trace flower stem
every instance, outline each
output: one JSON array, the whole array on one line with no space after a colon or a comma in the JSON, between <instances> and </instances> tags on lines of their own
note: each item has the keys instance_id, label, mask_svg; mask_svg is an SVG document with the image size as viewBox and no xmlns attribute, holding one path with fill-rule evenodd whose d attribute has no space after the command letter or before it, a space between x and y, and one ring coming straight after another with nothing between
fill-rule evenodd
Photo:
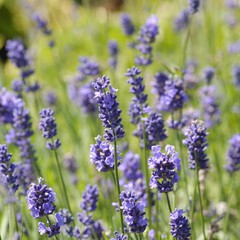
<instances>
[{"instance_id":1,"label":"flower stem","mask_svg":"<svg viewBox=\"0 0 240 240\"><path fill-rule=\"evenodd\" d=\"M195 184L194 185L194 195L192 200L192 204L190 205L191 209L191 227L193 235L193 239L195 239L195 235L194 222L195 205L195 204L197 192L197 186L196 188L197 183Z\"/></svg>"},{"instance_id":2,"label":"flower stem","mask_svg":"<svg viewBox=\"0 0 240 240\"><path fill-rule=\"evenodd\" d=\"M197 173L197 184L199 196L200 204L201 211L202 225L202 229L204 237L204 240L208 239L206 237L205 228L204 217L203 212L203 208L202 199L200 186L199 175L199 168L197 165L196 169Z\"/></svg>"},{"instance_id":3,"label":"flower stem","mask_svg":"<svg viewBox=\"0 0 240 240\"><path fill-rule=\"evenodd\" d=\"M118 194L118 199L120 216L121 224L122 233L124 233L124 231L123 216L122 209L121 210L122 203L120 197L120 188L118 172L118 167L117 150L117 146L116 137L115 137L114 144L114 166L115 176ZM114 132L114 137L115 135L115 134Z\"/></svg>"},{"instance_id":4,"label":"flower stem","mask_svg":"<svg viewBox=\"0 0 240 240\"><path fill-rule=\"evenodd\" d=\"M156 194L156 214L155 219L156 217L155 222L156 220L156 226L155 230L156 238L158 240L159 238L159 233L158 235L159 231L159 221L158 216L159 208L158 193L157 191Z\"/></svg>"},{"instance_id":5,"label":"flower stem","mask_svg":"<svg viewBox=\"0 0 240 240\"><path fill-rule=\"evenodd\" d=\"M149 224L149 228L152 229L152 205L151 192L149 184L149 177L148 160L148 153L147 144L146 133L144 121L142 121L143 126L143 130L144 148L144 166L146 182L147 193L148 207L148 214Z\"/></svg>"},{"instance_id":6,"label":"flower stem","mask_svg":"<svg viewBox=\"0 0 240 240\"><path fill-rule=\"evenodd\" d=\"M69 202L67 194L66 187L64 182L62 173L61 168L59 161L58 154L57 155L57 151L54 147L54 153L57 164L58 169L60 177L61 183L63 188L65 199L69 210L72 214L72 212ZM53 146L54 146L53 138L52 140L51 138L52 142Z\"/></svg>"},{"instance_id":7,"label":"flower stem","mask_svg":"<svg viewBox=\"0 0 240 240\"><path fill-rule=\"evenodd\" d=\"M166 195L168 206L170 213L172 213L172 210L170 201L168 193L167 192L165 193Z\"/></svg>"}]
</instances>

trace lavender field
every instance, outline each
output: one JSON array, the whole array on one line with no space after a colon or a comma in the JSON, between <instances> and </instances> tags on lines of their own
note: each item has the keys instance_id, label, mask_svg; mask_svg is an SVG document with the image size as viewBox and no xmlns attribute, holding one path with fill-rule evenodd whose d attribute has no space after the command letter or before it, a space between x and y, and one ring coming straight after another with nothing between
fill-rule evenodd
<instances>
[{"instance_id":1,"label":"lavender field","mask_svg":"<svg viewBox=\"0 0 240 240\"><path fill-rule=\"evenodd\" d=\"M76 239L81 240L93 239L118 240L185 240L240 240L240 183L239 179L240 163L240 0L234 0L74 0L49 1L19 0L2 0L0 4L0 183L0 240Z\"/></svg>"}]
</instances>

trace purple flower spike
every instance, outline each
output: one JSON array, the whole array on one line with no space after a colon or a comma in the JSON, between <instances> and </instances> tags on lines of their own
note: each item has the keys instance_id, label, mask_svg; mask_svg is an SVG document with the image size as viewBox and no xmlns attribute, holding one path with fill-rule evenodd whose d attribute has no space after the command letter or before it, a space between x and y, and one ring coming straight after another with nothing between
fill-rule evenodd
<instances>
[{"instance_id":1,"label":"purple flower spike","mask_svg":"<svg viewBox=\"0 0 240 240\"><path fill-rule=\"evenodd\" d=\"M176 210L172 213L170 213L170 225L171 229L170 231L173 237L174 237L179 240L189 240L191 235L191 230L188 219L186 217L182 216L184 212L183 210L174 209Z\"/></svg>"},{"instance_id":2,"label":"purple flower spike","mask_svg":"<svg viewBox=\"0 0 240 240\"><path fill-rule=\"evenodd\" d=\"M53 213L56 207L54 206L55 198L55 192L45 184L43 184L43 179L39 177L38 184L34 184L33 182L28 192L27 198L27 202L28 208L31 212L31 214L34 218L38 218L43 216L48 215Z\"/></svg>"},{"instance_id":3,"label":"purple flower spike","mask_svg":"<svg viewBox=\"0 0 240 240\"><path fill-rule=\"evenodd\" d=\"M124 33L129 36L133 34L135 30L134 26L130 17L128 14L125 13L121 15L121 22L122 28Z\"/></svg>"},{"instance_id":4,"label":"purple flower spike","mask_svg":"<svg viewBox=\"0 0 240 240\"><path fill-rule=\"evenodd\" d=\"M81 206L82 209L87 212L91 212L94 211L97 207L98 198L99 194L98 192L98 188L97 186L87 185L85 192L83 192L82 197L83 199L80 206Z\"/></svg>"},{"instance_id":5,"label":"purple flower spike","mask_svg":"<svg viewBox=\"0 0 240 240\"><path fill-rule=\"evenodd\" d=\"M179 181L179 177L177 171L178 170L179 172L180 168L180 159L178 158L178 154L175 150L173 146L169 145L168 144L165 148L165 154L160 151L162 147L158 146L154 146L152 147L152 151L153 157L150 157L148 164L150 169L155 169L152 171L152 175L150 181L150 187L153 188L157 188L160 193L167 193L173 190L173 185Z\"/></svg>"}]
</instances>

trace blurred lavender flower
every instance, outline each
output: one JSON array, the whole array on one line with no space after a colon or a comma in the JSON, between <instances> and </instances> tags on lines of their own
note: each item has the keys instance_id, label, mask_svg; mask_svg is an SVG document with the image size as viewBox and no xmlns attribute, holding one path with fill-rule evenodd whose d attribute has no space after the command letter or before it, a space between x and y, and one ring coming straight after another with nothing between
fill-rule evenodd
<instances>
[{"instance_id":1,"label":"blurred lavender flower","mask_svg":"<svg viewBox=\"0 0 240 240\"><path fill-rule=\"evenodd\" d=\"M231 44L230 45L228 48L229 53L232 54L240 53L240 40L236 42L234 42Z\"/></svg>"},{"instance_id":2,"label":"blurred lavender flower","mask_svg":"<svg viewBox=\"0 0 240 240\"><path fill-rule=\"evenodd\" d=\"M83 192L82 197L82 201L80 205L83 210L87 212L91 212L95 210L97 208L98 196L99 196L98 189L97 185L87 185L86 190Z\"/></svg>"},{"instance_id":3,"label":"blurred lavender flower","mask_svg":"<svg viewBox=\"0 0 240 240\"><path fill-rule=\"evenodd\" d=\"M80 57L79 60L80 62L80 66L79 64L78 68L80 75L79 77L81 77L81 74L84 79L88 76L96 76L98 75L100 70L99 69L99 64L96 62L86 57Z\"/></svg>"},{"instance_id":4,"label":"blurred lavender flower","mask_svg":"<svg viewBox=\"0 0 240 240\"><path fill-rule=\"evenodd\" d=\"M110 54L109 65L114 69L116 69L117 63L117 56L119 51L117 42L113 40L112 40L108 42L109 56Z\"/></svg>"},{"instance_id":5,"label":"blurred lavender flower","mask_svg":"<svg viewBox=\"0 0 240 240\"><path fill-rule=\"evenodd\" d=\"M206 128L203 123L202 121L197 120L193 120L184 133L185 137L187 137L183 140L183 144L187 146L188 148L189 168L191 169L195 169L196 167L196 163L199 169L208 169L208 164L209 160L206 155L205 152L208 145L206 137L208 134L208 132L206 132Z\"/></svg>"},{"instance_id":6,"label":"blurred lavender flower","mask_svg":"<svg viewBox=\"0 0 240 240\"><path fill-rule=\"evenodd\" d=\"M20 40L8 40L6 44L7 55L8 57L15 66L21 70L21 76L23 80L25 79L34 73L34 71L35 70L31 69L29 58L28 58L26 50L23 44Z\"/></svg>"},{"instance_id":7,"label":"blurred lavender flower","mask_svg":"<svg viewBox=\"0 0 240 240\"><path fill-rule=\"evenodd\" d=\"M199 82L199 80L195 72L196 67L191 64L188 64L186 68L183 72L183 81L184 89L192 89L196 88L196 87Z\"/></svg>"},{"instance_id":8,"label":"blurred lavender flower","mask_svg":"<svg viewBox=\"0 0 240 240\"><path fill-rule=\"evenodd\" d=\"M47 91L44 95L44 99L45 103L46 104L50 106L52 106L56 104L57 100L57 96L55 92L51 91Z\"/></svg>"},{"instance_id":9,"label":"blurred lavender flower","mask_svg":"<svg viewBox=\"0 0 240 240\"><path fill-rule=\"evenodd\" d=\"M132 67L132 68L127 70L127 72L125 76L129 77L128 82L128 83L132 85L132 86L129 91L135 95L132 99L132 101L129 108L129 112L128 112L131 118L131 123L135 124L135 125L139 123L143 114L147 112L148 110L148 106L146 103L148 95L144 94L145 86L142 82L143 82L143 78L141 76L137 76L142 72L136 67Z\"/></svg>"},{"instance_id":10,"label":"blurred lavender flower","mask_svg":"<svg viewBox=\"0 0 240 240\"><path fill-rule=\"evenodd\" d=\"M166 81L170 80L169 79L169 77L166 73L159 71L154 77L155 81L152 84L152 93L157 95L159 99L162 95L164 95L164 93L165 89L164 91Z\"/></svg>"},{"instance_id":11,"label":"blurred lavender flower","mask_svg":"<svg viewBox=\"0 0 240 240\"><path fill-rule=\"evenodd\" d=\"M139 50L142 55L135 57L135 63L139 65L148 65L152 63L152 49L151 44L155 41L156 37L159 32L158 27L159 29L158 22L159 21L157 17L158 16L153 15L149 17L145 23L140 29L138 39L138 41L135 46L136 49Z\"/></svg>"},{"instance_id":12,"label":"blurred lavender flower","mask_svg":"<svg viewBox=\"0 0 240 240\"><path fill-rule=\"evenodd\" d=\"M148 235L149 240L156 240L155 233L154 229L150 229L152 230L149 230Z\"/></svg>"},{"instance_id":13,"label":"blurred lavender flower","mask_svg":"<svg viewBox=\"0 0 240 240\"><path fill-rule=\"evenodd\" d=\"M217 97L215 96L216 88L213 86L205 86L200 89L201 102L203 107L203 115L205 124L207 128L209 128L221 122L221 113L219 107L219 105L217 101Z\"/></svg>"},{"instance_id":14,"label":"blurred lavender flower","mask_svg":"<svg viewBox=\"0 0 240 240\"><path fill-rule=\"evenodd\" d=\"M60 234L60 227L64 225L62 216L60 215L62 214L56 213L55 216L56 223L54 224L50 224L49 227L45 227L47 226L43 223L41 222L38 223L38 230L40 234L41 235L46 234L49 238L54 236Z\"/></svg>"},{"instance_id":15,"label":"blurred lavender flower","mask_svg":"<svg viewBox=\"0 0 240 240\"><path fill-rule=\"evenodd\" d=\"M214 79L215 72L214 68L213 68L209 66L207 67L203 70L203 78L206 80L207 84L211 84L213 77Z\"/></svg>"},{"instance_id":16,"label":"blurred lavender flower","mask_svg":"<svg viewBox=\"0 0 240 240\"><path fill-rule=\"evenodd\" d=\"M177 31L178 32L187 28L189 24L190 20L190 14L188 9L185 9L175 18L174 23L174 27L175 31Z\"/></svg>"},{"instance_id":17,"label":"blurred lavender flower","mask_svg":"<svg viewBox=\"0 0 240 240\"><path fill-rule=\"evenodd\" d=\"M160 99L159 105L158 108L161 111L173 112L174 111L183 108L184 103L189 99L183 89L183 82L180 80L175 81L171 80L169 80L165 82L164 93Z\"/></svg>"},{"instance_id":18,"label":"blurred lavender flower","mask_svg":"<svg viewBox=\"0 0 240 240\"><path fill-rule=\"evenodd\" d=\"M235 65L232 70L233 79L233 83L236 87L240 87L240 65Z\"/></svg>"},{"instance_id":19,"label":"blurred lavender flower","mask_svg":"<svg viewBox=\"0 0 240 240\"><path fill-rule=\"evenodd\" d=\"M180 168L180 159L178 158L178 154L175 150L173 146L169 145L167 145L165 149L166 153L167 154L165 154L160 151L162 147L158 146L154 146L152 147L152 151L153 157L150 157L149 160L148 164L150 169L155 169L152 171L152 175L150 181L150 187L153 188L157 188L160 193L167 193L173 190L173 185L179 181L179 177L177 171L178 170L179 172Z\"/></svg>"},{"instance_id":20,"label":"blurred lavender flower","mask_svg":"<svg viewBox=\"0 0 240 240\"><path fill-rule=\"evenodd\" d=\"M133 192L128 191L124 191L120 193L120 198L122 202L122 207L123 214L125 218L125 221L130 228L130 232L140 233L144 232L147 226L148 220L144 217L145 213L144 210L144 206L141 201L138 201L138 199Z\"/></svg>"},{"instance_id":21,"label":"blurred lavender flower","mask_svg":"<svg viewBox=\"0 0 240 240\"><path fill-rule=\"evenodd\" d=\"M34 218L38 218L43 216L48 215L53 213L56 207L54 205L55 200L56 202L55 196L55 192L45 184L43 184L43 180L44 179L40 178L38 180L38 184L32 183L28 192L27 199L27 204L28 208L31 212L31 214Z\"/></svg>"},{"instance_id":22,"label":"blurred lavender flower","mask_svg":"<svg viewBox=\"0 0 240 240\"><path fill-rule=\"evenodd\" d=\"M114 232L115 237L110 239L113 240L126 240L129 238L127 236L123 234L119 234L118 232Z\"/></svg>"},{"instance_id":23,"label":"blurred lavender flower","mask_svg":"<svg viewBox=\"0 0 240 240\"><path fill-rule=\"evenodd\" d=\"M200 5L200 0L189 0L189 10L191 14L193 14L197 12L198 12Z\"/></svg>"},{"instance_id":24,"label":"blurred lavender flower","mask_svg":"<svg viewBox=\"0 0 240 240\"><path fill-rule=\"evenodd\" d=\"M75 185L78 183L78 179L77 174L78 166L76 160L71 154L68 154L64 156L64 167L68 170L70 174L70 178L71 182Z\"/></svg>"},{"instance_id":25,"label":"blurred lavender flower","mask_svg":"<svg viewBox=\"0 0 240 240\"><path fill-rule=\"evenodd\" d=\"M175 209L173 213L170 213L170 225L171 229L170 231L173 237L174 237L179 240L189 240L191 235L191 230L188 219L187 218L183 216L184 211L182 210Z\"/></svg>"},{"instance_id":26,"label":"blurred lavender flower","mask_svg":"<svg viewBox=\"0 0 240 240\"><path fill-rule=\"evenodd\" d=\"M33 14L33 19L36 24L37 28L41 30L43 34L47 35L51 35L52 33L52 32L48 27L48 22L44 19L38 14L34 13L36 14Z\"/></svg>"},{"instance_id":27,"label":"blurred lavender flower","mask_svg":"<svg viewBox=\"0 0 240 240\"><path fill-rule=\"evenodd\" d=\"M65 225L65 229L64 229L67 236L69 237L73 237L74 235L74 228L70 225L74 220L74 219L71 213L66 209L60 209L58 213L62 218L63 225Z\"/></svg>"},{"instance_id":28,"label":"blurred lavender flower","mask_svg":"<svg viewBox=\"0 0 240 240\"><path fill-rule=\"evenodd\" d=\"M94 164L95 164L97 170L100 171L104 172L115 169L114 168L114 149L112 145L107 142L103 141L100 135L98 135L95 139L97 144L91 145L90 152L90 162ZM118 160L120 160L119 158L118 156Z\"/></svg>"},{"instance_id":29,"label":"blurred lavender flower","mask_svg":"<svg viewBox=\"0 0 240 240\"><path fill-rule=\"evenodd\" d=\"M22 80L16 79L17 80L13 80L11 85L11 89L14 91L18 93L21 93L23 91L24 87L24 82Z\"/></svg>"},{"instance_id":30,"label":"blurred lavender flower","mask_svg":"<svg viewBox=\"0 0 240 240\"><path fill-rule=\"evenodd\" d=\"M122 123L121 125L122 118L120 118L121 110L117 107L119 107L119 104L116 99L117 97L115 93L117 90L113 88L110 84L110 79L105 76L101 77L103 78L98 78L96 82L93 85L96 92L95 93L95 97L97 100L99 107L99 113L100 111L99 117L102 122L104 127L105 127L105 136L104 134L105 139L111 142L112 142L119 138L123 138L125 133L123 127ZM106 91L107 86L109 89L109 91Z\"/></svg>"},{"instance_id":31,"label":"blurred lavender flower","mask_svg":"<svg viewBox=\"0 0 240 240\"><path fill-rule=\"evenodd\" d=\"M122 29L125 34L129 36L133 34L135 30L134 26L130 17L128 14L125 13L121 15L121 21Z\"/></svg>"},{"instance_id":32,"label":"blurred lavender flower","mask_svg":"<svg viewBox=\"0 0 240 240\"><path fill-rule=\"evenodd\" d=\"M236 0L225 0L225 4L228 8L233 9L239 8L240 7L240 3Z\"/></svg>"},{"instance_id":33,"label":"blurred lavender flower","mask_svg":"<svg viewBox=\"0 0 240 240\"><path fill-rule=\"evenodd\" d=\"M53 116L54 115L54 111L49 108L45 109L42 109L40 112L41 119L40 120L39 127L43 134L42 135L43 137L47 139L51 139L52 141L52 144L51 142L47 142L47 145L46 145L48 149L53 150L59 148L61 145L60 140L58 139L53 140L54 137L57 135L57 125Z\"/></svg>"},{"instance_id":34,"label":"blurred lavender flower","mask_svg":"<svg viewBox=\"0 0 240 240\"><path fill-rule=\"evenodd\" d=\"M122 177L121 182L131 181L135 181L138 179L143 177L143 175L140 169L140 157L138 154L134 154L132 151L128 151L125 155L121 164L119 167L123 174L123 179Z\"/></svg>"},{"instance_id":35,"label":"blurred lavender flower","mask_svg":"<svg viewBox=\"0 0 240 240\"><path fill-rule=\"evenodd\" d=\"M236 134L231 138L229 142L230 144L227 155L227 165L226 167L227 171L231 172L238 171L240 168L240 134Z\"/></svg>"},{"instance_id":36,"label":"blurred lavender flower","mask_svg":"<svg viewBox=\"0 0 240 240\"><path fill-rule=\"evenodd\" d=\"M0 122L1 124L5 124L9 123L13 124L13 120L14 118L13 114L14 110L20 108L24 106L24 103L22 99L18 98L17 97L16 95L11 92L8 91L4 88L0 88Z\"/></svg>"},{"instance_id":37,"label":"blurred lavender flower","mask_svg":"<svg viewBox=\"0 0 240 240\"><path fill-rule=\"evenodd\" d=\"M18 175L17 175L15 170L16 166L15 164L10 162L12 156L13 155L8 153L6 145L0 145L0 166L1 180L7 189L14 193L15 192L16 192L19 186L18 183Z\"/></svg>"}]
</instances>

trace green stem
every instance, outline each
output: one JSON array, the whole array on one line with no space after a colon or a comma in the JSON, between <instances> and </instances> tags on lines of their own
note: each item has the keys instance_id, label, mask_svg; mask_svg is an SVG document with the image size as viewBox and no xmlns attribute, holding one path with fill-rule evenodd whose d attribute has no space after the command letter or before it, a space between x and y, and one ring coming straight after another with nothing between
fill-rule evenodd
<instances>
[{"instance_id":1,"label":"green stem","mask_svg":"<svg viewBox=\"0 0 240 240\"><path fill-rule=\"evenodd\" d=\"M121 224L122 233L124 233L124 231L123 216L122 209L121 210L122 203L120 197L120 188L118 172L118 167L117 150L117 146L116 137L115 137L114 144L114 168L116 180L116 182L118 194L119 209ZM115 134L114 132L114 137L115 135Z\"/></svg>"},{"instance_id":2,"label":"green stem","mask_svg":"<svg viewBox=\"0 0 240 240\"><path fill-rule=\"evenodd\" d=\"M72 212L69 202L67 193L65 184L64 182L62 173L61 168L59 161L58 154L57 155L57 151L54 147L54 153L57 164L58 169L60 177L61 183L63 188L65 199L66 200L69 211L72 213ZM54 143L53 138L51 139L52 141L53 147L54 145Z\"/></svg>"},{"instance_id":3,"label":"green stem","mask_svg":"<svg viewBox=\"0 0 240 240\"><path fill-rule=\"evenodd\" d=\"M156 192L156 217L155 215L156 221L155 219L156 223L156 228L155 229L156 239L158 240L159 238L159 233L158 235L159 229L159 224L158 215L159 209L158 192Z\"/></svg>"},{"instance_id":4,"label":"green stem","mask_svg":"<svg viewBox=\"0 0 240 240\"><path fill-rule=\"evenodd\" d=\"M187 52L187 48L190 37L191 22L191 18L190 17L189 25L187 30L187 34L186 39L184 43L183 52L183 61L182 65L183 63L183 68L185 68L186 58Z\"/></svg>"},{"instance_id":5,"label":"green stem","mask_svg":"<svg viewBox=\"0 0 240 240\"><path fill-rule=\"evenodd\" d=\"M170 213L172 213L172 210L170 201L168 193L167 192L165 193L166 195L168 206Z\"/></svg>"},{"instance_id":6,"label":"green stem","mask_svg":"<svg viewBox=\"0 0 240 240\"><path fill-rule=\"evenodd\" d=\"M144 146L144 167L145 171L146 185L147 190L148 208L148 214L149 224L149 228L152 229L152 205L151 192L149 184L149 177L148 160L148 156L147 143L146 134L145 125L143 121L142 122L143 126L143 130Z\"/></svg>"},{"instance_id":7,"label":"green stem","mask_svg":"<svg viewBox=\"0 0 240 240\"><path fill-rule=\"evenodd\" d=\"M190 205L190 201L188 189L188 184L187 177L186 168L184 162L185 164L184 160L184 156L182 147L182 143L180 137L178 129L177 131L176 129L177 133L177 137L179 144L181 159L182 163L181 166L182 164L183 173L183 177L185 184L187 198L189 202Z\"/></svg>"},{"instance_id":8,"label":"green stem","mask_svg":"<svg viewBox=\"0 0 240 240\"><path fill-rule=\"evenodd\" d=\"M203 212L203 208L202 199L200 186L199 175L199 168L197 165L196 169L197 173L197 184L199 196L200 204L201 213L202 223L202 229L204 237L204 240L208 239L206 237L205 228L204 217Z\"/></svg>"},{"instance_id":9,"label":"green stem","mask_svg":"<svg viewBox=\"0 0 240 240\"><path fill-rule=\"evenodd\" d=\"M230 180L229 189L230 198L228 204L226 215L224 225L224 234L226 237L226 239L228 235L227 234L229 222L230 211L230 207L231 207L234 196L234 194L231 194L234 192L233 181L234 183L233 178L233 176L230 176Z\"/></svg>"},{"instance_id":10,"label":"green stem","mask_svg":"<svg viewBox=\"0 0 240 240\"><path fill-rule=\"evenodd\" d=\"M196 197L197 193L197 181L194 185L194 195L192 200L192 204L190 205L191 207L191 212L192 210L191 215L191 227L193 235L193 239L197 239L195 237L194 220L195 206Z\"/></svg>"}]
</instances>

